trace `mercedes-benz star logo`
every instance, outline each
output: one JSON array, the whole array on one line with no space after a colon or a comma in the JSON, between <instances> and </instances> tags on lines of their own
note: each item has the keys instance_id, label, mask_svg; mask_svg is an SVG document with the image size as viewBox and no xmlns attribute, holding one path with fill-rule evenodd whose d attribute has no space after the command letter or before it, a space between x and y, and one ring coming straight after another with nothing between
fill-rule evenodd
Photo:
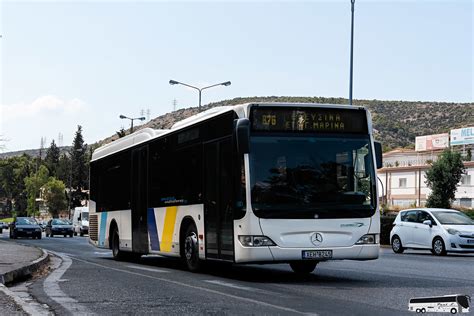
<instances>
[{"instance_id":1,"label":"mercedes-benz star logo","mask_svg":"<svg viewBox=\"0 0 474 316\"><path fill-rule=\"evenodd\" d=\"M310 237L311 242L316 246L321 244L323 240L323 238L321 234L319 233L313 233Z\"/></svg>"}]
</instances>

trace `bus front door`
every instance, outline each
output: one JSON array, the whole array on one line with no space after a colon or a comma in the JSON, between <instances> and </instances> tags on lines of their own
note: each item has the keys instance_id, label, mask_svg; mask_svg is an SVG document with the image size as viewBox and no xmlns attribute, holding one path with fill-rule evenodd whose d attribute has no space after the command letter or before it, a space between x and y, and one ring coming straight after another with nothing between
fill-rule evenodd
<instances>
[{"instance_id":1,"label":"bus front door","mask_svg":"<svg viewBox=\"0 0 474 316\"><path fill-rule=\"evenodd\" d=\"M205 225L206 257L211 258L231 261L234 259L233 232L232 176L232 146L231 137L211 142L204 145L204 221Z\"/></svg>"},{"instance_id":2,"label":"bus front door","mask_svg":"<svg viewBox=\"0 0 474 316\"><path fill-rule=\"evenodd\" d=\"M145 254L149 251L148 239L147 216L147 163L148 149L147 146L132 150L132 186L131 209L132 233L132 248L133 252Z\"/></svg>"}]
</instances>

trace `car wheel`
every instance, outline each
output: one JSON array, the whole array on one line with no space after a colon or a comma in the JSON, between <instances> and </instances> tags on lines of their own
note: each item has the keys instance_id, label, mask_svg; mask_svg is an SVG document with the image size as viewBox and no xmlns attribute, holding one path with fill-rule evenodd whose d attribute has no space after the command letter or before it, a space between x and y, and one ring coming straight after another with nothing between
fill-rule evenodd
<instances>
[{"instance_id":1,"label":"car wheel","mask_svg":"<svg viewBox=\"0 0 474 316\"><path fill-rule=\"evenodd\" d=\"M297 262L292 262L291 261L290 266L295 273L302 275L307 275L313 272L318 262L316 261L295 261Z\"/></svg>"},{"instance_id":2,"label":"car wheel","mask_svg":"<svg viewBox=\"0 0 474 316\"><path fill-rule=\"evenodd\" d=\"M38 237L37 235L37 239L40 239L38 240L42 239L42 237L40 234Z\"/></svg>"},{"instance_id":3,"label":"car wheel","mask_svg":"<svg viewBox=\"0 0 474 316\"><path fill-rule=\"evenodd\" d=\"M393 235L391 246L392 244L392 250L396 253L402 253L404 252L404 248L403 247L400 239L399 236L395 235L394 237Z\"/></svg>"},{"instance_id":4,"label":"car wheel","mask_svg":"<svg viewBox=\"0 0 474 316\"><path fill-rule=\"evenodd\" d=\"M184 237L183 255L184 253L183 259L189 271L195 272L199 271L201 267L201 262L199 258L199 253L198 236L197 229L194 223L188 224Z\"/></svg>"},{"instance_id":5,"label":"car wheel","mask_svg":"<svg viewBox=\"0 0 474 316\"><path fill-rule=\"evenodd\" d=\"M437 237L433 240L432 247L432 248L434 255L439 256L443 256L447 254L445 246L443 239L439 237Z\"/></svg>"},{"instance_id":6,"label":"car wheel","mask_svg":"<svg viewBox=\"0 0 474 316\"><path fill-rule=\"evenodd\" d=\"M84 235L84 234L81 230L80 235L82 238Z\"/></svg>"},{"instance_id":7,"label":"car wheel","mask_svg":"<svg viewBox=\"0 0 474 316\"><path fill-rule=\"evenodd\" d=\"M74 236L77 236L77 232L74 232Z\"/></svg>"},{"instance_id":8,"label":"car wheel","mask_svg":"<svg viewBox=\"0 0 474 316\"><path fill-rule=\"evenodd\" d=\"M456 314L457 313L457 309L456 308L452 308L450 311L451 314Z\"/></svg>"},{"instance_id":9,"label":"car wheel","mask_svg":"<svg viewBox=\"0 0 474 316\"><path fill-rule=\"evenodd\" d=\"M72 233L68 235L70 236L68 237L73 238L73 234Z\"/></svg>"}]
</instances>

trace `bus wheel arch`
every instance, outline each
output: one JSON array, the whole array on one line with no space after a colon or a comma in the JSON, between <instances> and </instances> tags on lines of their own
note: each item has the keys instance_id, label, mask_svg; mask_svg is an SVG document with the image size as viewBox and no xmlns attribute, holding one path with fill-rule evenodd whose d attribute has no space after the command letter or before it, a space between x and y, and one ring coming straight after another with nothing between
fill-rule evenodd
<instances>
[{"instance_id":1,"label":"bus wheel arch","mask_svg":"<svg viewBox=\"0 0 474 316\"><path fill-rule=\"evenodd\" d=\"M199 243L197 226L193 218L186 216L182 221L180 228L180 254L183 261L186 265L189 270L193 272L199 271L201 267L201 261L199 258Z\"/></svg>"}]
</instances>

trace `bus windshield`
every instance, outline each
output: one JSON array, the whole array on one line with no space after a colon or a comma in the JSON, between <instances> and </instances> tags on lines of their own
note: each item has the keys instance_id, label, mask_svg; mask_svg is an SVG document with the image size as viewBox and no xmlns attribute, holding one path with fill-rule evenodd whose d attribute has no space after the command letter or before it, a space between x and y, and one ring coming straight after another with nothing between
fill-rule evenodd
<instances>
[{"instance_id":1,"label":"bus windshield","mask_svg":"<svg viewBox=\"0 0 474 316\"><path fill-rule=\"evenodd\" d=\"M368 217L373 215L375 211L375 173L373 165L372 152L368 135L344 135L330 136L302 134L291 134L252 136L250 142L251 201L254 212L258 217L273 218L353 218Z\"/></svg>"}]
</instances>

